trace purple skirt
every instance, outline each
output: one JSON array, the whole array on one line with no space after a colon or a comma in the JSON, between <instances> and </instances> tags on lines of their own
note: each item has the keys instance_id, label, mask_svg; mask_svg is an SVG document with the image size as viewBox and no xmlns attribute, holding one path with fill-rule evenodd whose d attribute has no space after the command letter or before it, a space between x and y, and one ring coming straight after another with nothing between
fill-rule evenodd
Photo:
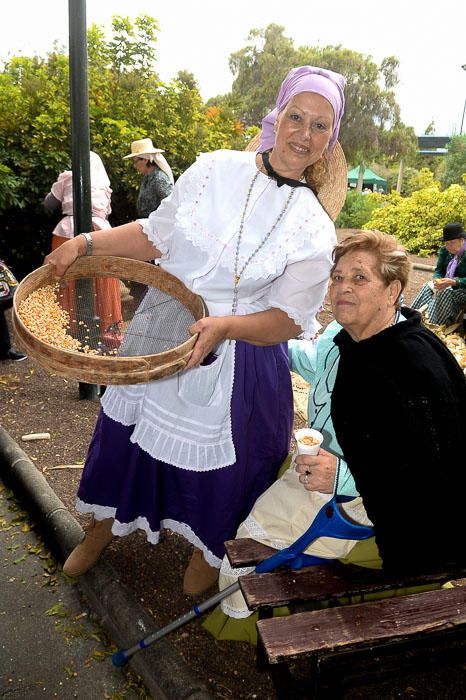
<instances>
[{"instance_id":1,"label":"purple skirt","mask_svg":"<svg viewBox=\"0 0 466 700\"><path fill-rule=\"evenodd\" d=\"M205 472L196 472L176 467L153 458L130 439L134 426L124 426L100 412L88 453L78 493L77 509L82 512L95 514L99 518L114 517L114 534L123 535L142 528L152 543L156 543L161 529L168 528L179 533L202 550L210 564L219 566L224 553L224 541L235 537L238 526L247 516L256 500L275 480L279 467L289 452L293 418L293 398L286 343L262 348L238 341L236 345L235 374L232 401L232 431L237 461L229 466Z\"/></svg>"}]
</instances>

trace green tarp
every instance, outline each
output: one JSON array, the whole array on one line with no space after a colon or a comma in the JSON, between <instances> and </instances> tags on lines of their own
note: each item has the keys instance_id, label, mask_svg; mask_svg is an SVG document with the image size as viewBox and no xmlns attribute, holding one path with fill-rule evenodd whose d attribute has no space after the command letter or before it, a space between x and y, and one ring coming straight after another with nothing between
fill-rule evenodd
<instances>
[{"instance_id":1,"label":"green tarp","mask_svg":"<svg viewBox=\"0 0 466 700\"><path fill-rule=\"evenodd\" d=\"M386 192L387 191L388 183L385 179L377 175L370 169L366 168L364 172L363 187L370 187L370 189L377 187L377 189L382 189ZM348 172L348 185L356 186L358 182L360 168L357 166Z\"/></svg>"}]
</instances>

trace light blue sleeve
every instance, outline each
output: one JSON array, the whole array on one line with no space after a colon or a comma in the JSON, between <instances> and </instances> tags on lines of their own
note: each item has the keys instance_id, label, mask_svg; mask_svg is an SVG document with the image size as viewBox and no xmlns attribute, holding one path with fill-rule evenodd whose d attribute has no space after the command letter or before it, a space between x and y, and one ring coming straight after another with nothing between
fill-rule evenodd
<instances>
[{"instance_id":1,"label":"light blue sleeve","mask_svg":"<svg viewBox=\"0 0 466 700\"><path fill-rule=\"evenodd\" d=\"M318 341L306 340L290 340L288 343L288 350L290 370L300 375L308 384L313 384L316 372L317 356L317 349Z\"/></svg>"},{"instance_id":2,"label":"light blue sleeve","mask_svg":"<svg viewBox=\"0 0 466 700\"><path fill-rule=\"evenodd\" d=\"M338 494L352 497L356 497L360 495L356 487L354 479L349 469L345 460L341 457L336 457L339 459L340 467L338 483Z\"/></svg>"},{"instance_id":3,"label":"light blue sleeve","mask_svg":"<svg viewBox=\"0 0 466 700\"><path fill-rule=\"evenodd\" d=\"M315 385L320 379L324 373L325 358L333 343L334 336L341 330L341 326L335 321L330 323L316 341L300 340L291 340L288 344L288 348L290 369L298 374L311 385ZM352 475L342 455L341 449L336 441L333 429L333 424L328 424L326 429L331 431L335 444L331 450L339 460L340 470L339 468L338 494L354 497L359 495ZM327 400L330 401L330 395Z\"/></svg>"},{"instance_id":4,"label":"light blue sleeve","mask_svg":"<svg viewBox=\"0 0 466 700\"><path fill-rule=\"evenodd\" d=\"M322 358L328 349L329 345L333 344L333 338L342 328L335 320L328 325L320 336L315 341L307 340L290 340L288 343L288 350L290 370L298 374L311 385L315 382L316 373L319 373L319 358Z\"/></svg>"}]
</instances>

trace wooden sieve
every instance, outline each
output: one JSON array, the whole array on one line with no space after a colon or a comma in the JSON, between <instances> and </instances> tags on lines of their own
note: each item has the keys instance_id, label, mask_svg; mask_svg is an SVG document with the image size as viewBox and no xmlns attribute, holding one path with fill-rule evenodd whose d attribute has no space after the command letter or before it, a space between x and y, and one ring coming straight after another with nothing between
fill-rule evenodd
<instances>
[{"instance_id":1,"label":"wooden sieve","mask_svg":"<svg viewBox=\"0 0 466 700\"><path fill-rule=\"evenodd\" d=\"M179 279L155 265L131 259L109 256L85 256L77 259L68 269L60 282L62 289L68 286L68 297L72 293L74 300L72 304L75 313L76 299L85 298L92 307L93 331L100 328L96 354L86 354L82 351L63 349L41 339L27 327L20 314L21 304L35 291L56 283L53 266L46 265L32 272L21 281L14 296L12 317L14 330L29 356L48 371L84 382L107 385L144 383L174 374L186 365L192 353L198 335L190 336L187 329L191 323L206 317L208 313L203 299L189 290ZM150 345L146 337L143 345L144 351L138 354L138 347L131 335L144 303L155 298L164 298L159 304L160 308L170 306L178 315L187 316L183 326L177 329L175 344L166 350L153 352L147 350ZM110 323L107 329L96 311L95 294L88 289L104 288L108 280L113 280L113 290L118 289L119 298L118 303L122 315L116 332ZM146 321L146 327L151 326L158 310L157 304L153 303ZM128 291L134 285L144 302L138 305ZM73 328L79 328L78 324L85 325L84 321L72 319ZM120 353L129 347L131 353L128 357Z\"/></svg>"}]
</instances>

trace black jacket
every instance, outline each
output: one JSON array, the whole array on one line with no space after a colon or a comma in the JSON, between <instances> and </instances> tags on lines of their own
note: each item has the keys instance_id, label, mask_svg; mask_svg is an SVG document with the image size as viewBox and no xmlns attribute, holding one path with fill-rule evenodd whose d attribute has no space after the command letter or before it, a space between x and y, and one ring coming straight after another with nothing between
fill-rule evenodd
<instances>
[{"instance_id":1,"label":"black jacket","mask_svg":"<svg viewBox=\"0 0 466 700\"><path fill-rule=\"evenodd\" d=\"M451 564L466 563L466 527L463 513L466 494L465 434L466 430L466 378L454 357L437 337L423 326L419 314L409 309L402 309L407 320L393 326L366 340L355 342L344 329L334 339L340 350L340 361L332 399L331 413L337 437L375 530L376 541L386 570L429 570Z\"/></svg>"}]
</instances>

